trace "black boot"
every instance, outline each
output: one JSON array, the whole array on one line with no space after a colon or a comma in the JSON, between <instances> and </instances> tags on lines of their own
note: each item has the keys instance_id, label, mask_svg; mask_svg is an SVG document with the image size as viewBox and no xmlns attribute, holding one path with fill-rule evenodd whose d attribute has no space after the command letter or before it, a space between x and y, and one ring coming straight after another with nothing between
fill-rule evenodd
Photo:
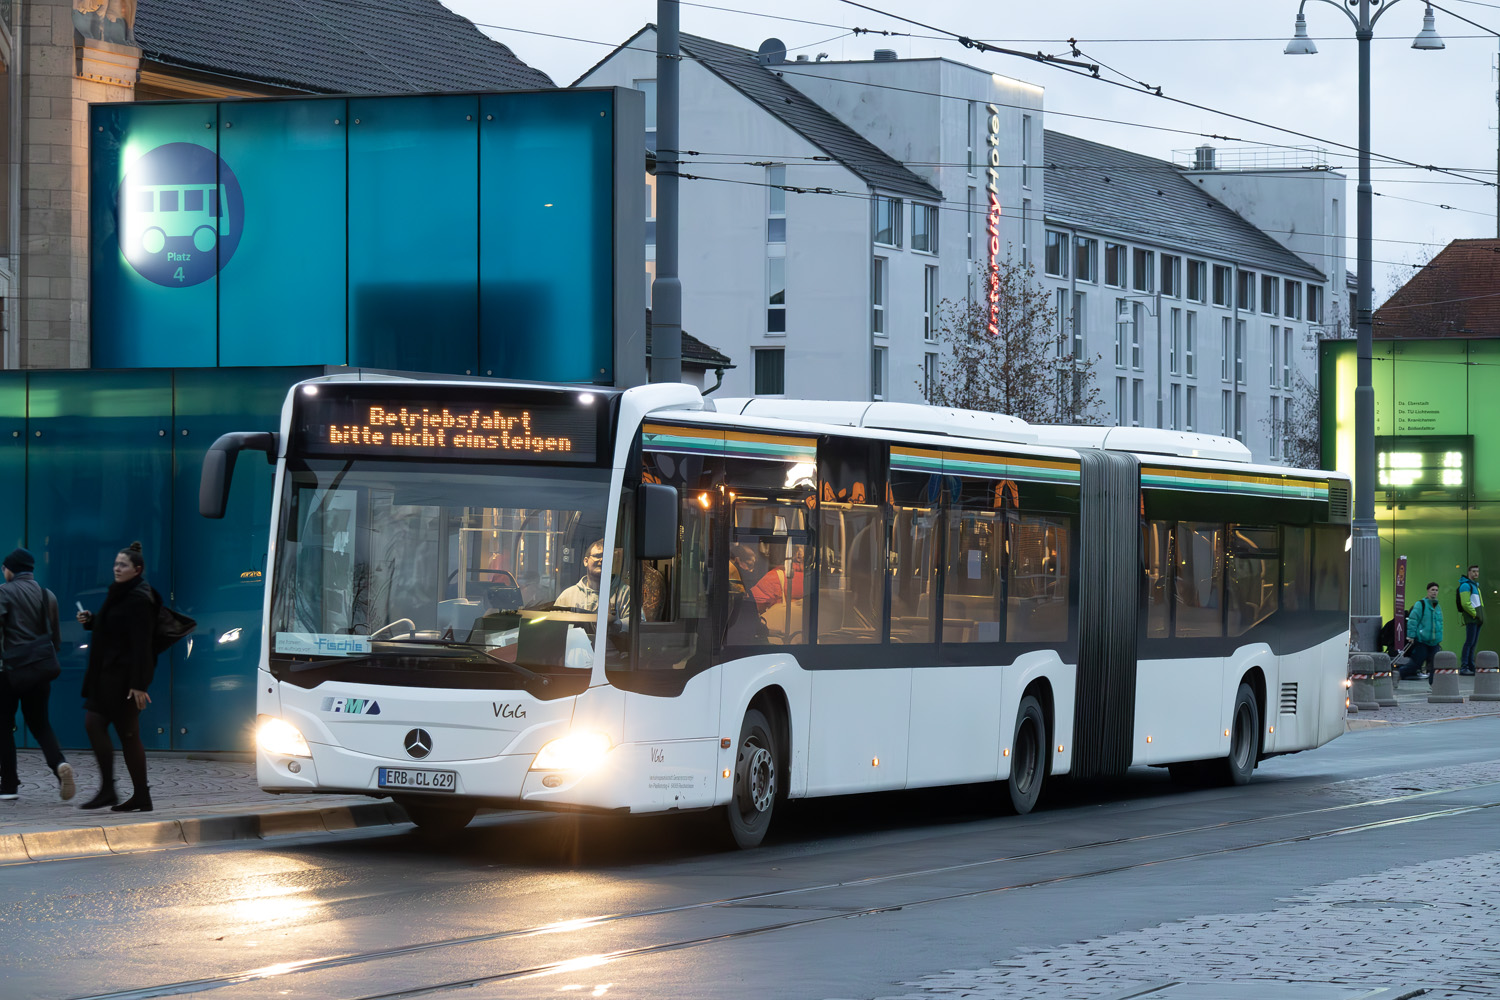
<instances>
[{"instance_id":1,"label":"black boot","mask_svg":"<svg viewBox=\"0 0 1500 1000\"><path fill-rule=\"evenodd\" d=\"M112 806L112 812L129 812L133 811L146 812L153 811L153 804L149 792L149 786L143 786L133 792L132 796L126 802Z\"/></svg>"},{"instance_id":2,"label":"black boot","mask_svg":"<svg viewBox=\"0 0 1500 1000\"><path fill-rule=\"evenodd\" d=\"M80 809L89 810L96 809L106 806L113 806L119 801L113 783L105 783L91 799L80 805Z\"/></svg>"}]
</instances>

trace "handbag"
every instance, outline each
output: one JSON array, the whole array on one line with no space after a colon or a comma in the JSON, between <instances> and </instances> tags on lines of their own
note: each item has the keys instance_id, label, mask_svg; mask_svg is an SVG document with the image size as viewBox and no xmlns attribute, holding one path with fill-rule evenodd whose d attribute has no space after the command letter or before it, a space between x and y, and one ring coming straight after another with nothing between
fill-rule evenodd
<instances>
[{"instance_id":1,"label":"handbag","mask_svg":"<svg viewBox=\"0 0 1500 1000\"><path fill-rule=\"evenodd\" d=\"M171 608L164 603L159 605L152 640L153 655L159 655L196 628L195 620Z\"/></svg>"},{"instance_id":2,"label":"handbag","mask_svg":"<svg viewBox=\"0 0 1500 1000\"><path fill-rule=\"evenodd\" d=\"M40 684L60 677L61 667L56 655L56 651L49 636L43 636L11 645L5 649L2 657L4 670L11 687L18 694L25 694Z\"/></svg>"}]
</instances>

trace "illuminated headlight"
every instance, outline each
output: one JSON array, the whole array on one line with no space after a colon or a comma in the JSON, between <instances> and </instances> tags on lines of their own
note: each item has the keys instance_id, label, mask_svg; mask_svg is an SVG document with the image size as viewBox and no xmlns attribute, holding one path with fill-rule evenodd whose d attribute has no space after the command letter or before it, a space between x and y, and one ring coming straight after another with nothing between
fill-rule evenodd
<instances>
[{"instance_id":1,"label":"illuminated headlight","mask_svg":"<svg viewBox=\"0 0 1500 1000\"><path fill-rule=\"evenodd\" d=\"M242 636L242 627L236 627L228 630L218 637L217 644L223 644L238 641Z\"/></svg>"},{"instance_id":2,"label":"illuminated headlight","mask_svg":"<svg viewBox=\"0 0 1500 1000\"><path fill-rule=\"evenodd\" d=\"M612 747L610 741L604 734L595 732L578 732L549 742L536 754L531 770L588 771L599 765Z\"/></svg>"},{"instance_id":3,"label":"illuminated headlight","mask_svg":"<svg viewBox=\"0 0 1500 1000\"><path fill-rule=\"evenodd\" d=\"M299 731L289 723L275 716L259 715L256 737L259 748L270 754L304 757L311 757L307 742Z\"/></svg>"}]
</instances>

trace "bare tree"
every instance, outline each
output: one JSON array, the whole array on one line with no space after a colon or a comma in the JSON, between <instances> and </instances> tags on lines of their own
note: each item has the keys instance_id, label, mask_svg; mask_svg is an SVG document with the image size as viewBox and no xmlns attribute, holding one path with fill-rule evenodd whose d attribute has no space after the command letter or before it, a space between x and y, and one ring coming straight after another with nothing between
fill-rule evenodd
<instances>
[{"instance_id":1,"label":"bare tree","mask_svg":"<svg viewBox=\"0 0 1500 1000\"><path fill-rule=\"evenodd\" d=\"M1318 469L1322 464L1321 437L1321 405L1318 385L1299 370L1294 376L1294 392L1286 398L1282 414L1275 419L1267 418L1262 422L1270 433L1271 441L1280 443L1287 464L1295 468Z\"/></svg>"},{"instance_id":2,"label":"bare tree","mask_svg":"<svg viewBox=\"0 0 1500 1000\"><path fill-rule=\"evenodd\" d=\"M985 295L975 302L944 301L939 309L937 329L939 339L946 347L935 377L927 388L929 402L936 405L1013 415L1032 423L1094 423L1102 403L1095 368L1098 359L1074 355L1072 337L1060 324L1049 292L1036 281L1034 267L1007 260L994 266L995 298L991 302L986 281L979 284ZM1065 327L1073 327L1071 315Z\"/></svg>"}]
</instances>

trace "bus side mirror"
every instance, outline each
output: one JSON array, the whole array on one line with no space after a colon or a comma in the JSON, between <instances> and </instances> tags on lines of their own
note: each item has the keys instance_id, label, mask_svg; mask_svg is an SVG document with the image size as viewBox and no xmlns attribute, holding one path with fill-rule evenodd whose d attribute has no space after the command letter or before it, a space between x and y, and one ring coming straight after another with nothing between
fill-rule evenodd
<instances>
[{"instance_id":1,"label":"bus side mirror","mask_svg":"<svg viewBox=\"0 0 1500 1000\"><path fill-rule=\"evenodd\" d=\"M239 452L244 449L265 451L269 463L274 464L278 448L278 435L270 432L232 432L220 436L205 455L201 476L199 501L200 515L207 518L220 519L224 517L235 463Z\"/></svg>"},{"instance_id":2,"label":"bus side mirror","mask_svg":"<svg viewBox=\"0 0 1500 1000\"><path fill-rule=\"evenodd\" d=\"M676 557L678 540L678 494L674 487L657 484L642 484L637 491L637 537L639 546L638 557L642 559L670 559Z\"/></svg>"}]
</instances>

